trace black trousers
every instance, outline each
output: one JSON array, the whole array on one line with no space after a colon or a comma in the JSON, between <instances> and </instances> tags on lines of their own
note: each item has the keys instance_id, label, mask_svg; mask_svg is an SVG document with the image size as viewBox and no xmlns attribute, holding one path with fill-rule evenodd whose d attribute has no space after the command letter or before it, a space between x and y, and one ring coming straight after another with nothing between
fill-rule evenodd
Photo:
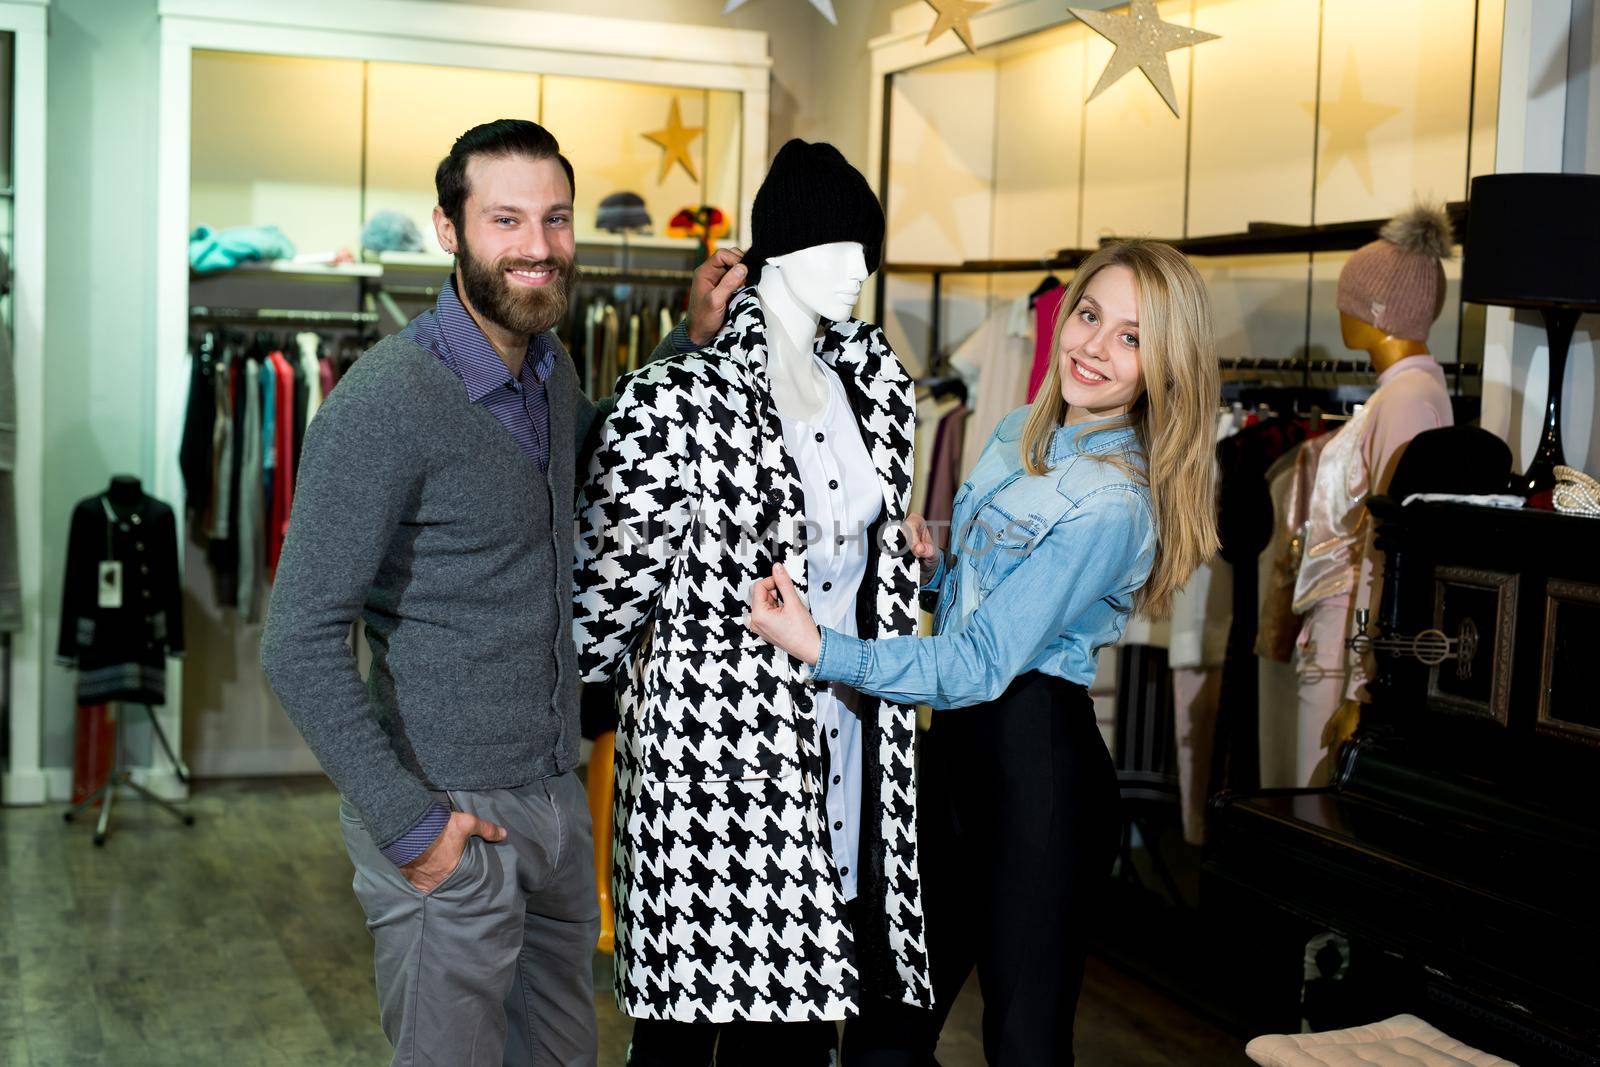
<instances>
[{"instance_id":1,"label":"black trousers","mask_svg":"<svg viewBox=\"0 0 1600 1067\"><path fill-rule=\"evenodd\" d=\"M1073 1024L1087 952L1087 933L1097 920L1120 840L1119 793L1113 764L1095 721L1092 701L1084 687L1032 672L1017 678L998 700L966 709L937 712L923 744L919 783L921 876L936 1007L916 1042L914 1063L932 1064L939 1031L968 976L976 968L984 1003L983 1038L986 1060L992 1067L1040 1067L1073 1063Z\"/></svg>"}]
</instances>

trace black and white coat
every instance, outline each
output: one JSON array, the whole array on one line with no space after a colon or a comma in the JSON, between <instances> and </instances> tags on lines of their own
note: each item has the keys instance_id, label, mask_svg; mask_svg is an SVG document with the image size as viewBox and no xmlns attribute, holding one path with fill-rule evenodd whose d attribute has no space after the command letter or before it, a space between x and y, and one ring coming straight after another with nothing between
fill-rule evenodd
<instances>
[{"instance_id":1,"label":"black and white coat","mask_svg":"<svg viewBox=\"0 0 1600 1067\"><path fill-rule=\"evenodd\" d=\"M854 1014L864 975L879 980L866 991L923 1006L931 1001L917 868L914 769L915 709L873 700L863 704L864 750L859 892L874 922L854 936L826 837L821 755L814 736L814 687L803 665L747 630L749 588L781 561L806 596L806 552L793 527L805 515L802 485L771 396L764 317L753 289L736 295L723 330L707 349L654 362L624 378L594 454L580 508L574 631L585 681L617 680L618 692L614 866L617 1001L622 1011L637 1018L703 1022L836 1020ZM815 350L838 371L878 474L885 502L856 604L863 638L914 633L917 580L902 525L911 488L914 386L877 326L851 320L828 325Z\"/></svg>"}]
</instances>

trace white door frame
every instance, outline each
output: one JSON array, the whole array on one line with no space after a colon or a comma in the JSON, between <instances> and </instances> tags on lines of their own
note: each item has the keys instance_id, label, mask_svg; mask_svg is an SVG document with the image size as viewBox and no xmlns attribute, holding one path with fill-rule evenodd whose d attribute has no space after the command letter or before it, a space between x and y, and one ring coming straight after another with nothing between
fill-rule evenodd
<instances>
[{"instance_id":1,"label":"white door frame","mask_svg":"<svg viewBox=\"0 0 1600 1067\"><path fill-rule=\"evenodd\" d=\"M44 411L43 370L45 309L46 75L48 0L0 0L0 29L14 34L13 99L13 220L12 295L17 425L15 491L18 560L20 569L23 630L11 636L11 657L9 765L0 769L0 804L38 804L46 800L46 778L41 767L43 679L49 644L43 629L42 550Z\"/></svg>"},{"instance_id":2,"label":"white door frame","mask_svg":"<svg viewBox=\"0 0 1600 1067\"><path fill-rule=\"evenodd\" d=\"M599 78L743 93L741 214L748 227L756 176L765 173L771 68L767 34L761 32L406 0L173 0L160 0L159 134L157 228L155 495L168 500L182 499L182 481L177 461L188 373L182 359L188 337L189 279L187 240L189 217L192 58L195 49L473 68ZM169 672L168 702L158 715L169 738L182 738L182 674L176 662ZM170 768L151 769L149 787L167 795L182 796L185 791Z\"/></svg>"}]
</instances>

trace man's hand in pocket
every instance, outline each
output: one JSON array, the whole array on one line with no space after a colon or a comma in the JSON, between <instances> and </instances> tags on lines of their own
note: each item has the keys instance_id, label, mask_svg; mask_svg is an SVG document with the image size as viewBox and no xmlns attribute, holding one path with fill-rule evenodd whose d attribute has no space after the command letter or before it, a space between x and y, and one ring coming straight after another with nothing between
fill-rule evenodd
<instances>
[{"instance_id":1,"label":"man's hand in pocket","mask_svg":"<svg viewBox=\"0 0 1600 1067\"><path fill-rule=\"evenodd\" d=\"M425 852L399 870L420 893L429 894L452 873L460 862L469 838L475 836L492 843L505 840L507 833L505 829L467 812L453 811L445 828Z\"/></svg>"}]
</instances>

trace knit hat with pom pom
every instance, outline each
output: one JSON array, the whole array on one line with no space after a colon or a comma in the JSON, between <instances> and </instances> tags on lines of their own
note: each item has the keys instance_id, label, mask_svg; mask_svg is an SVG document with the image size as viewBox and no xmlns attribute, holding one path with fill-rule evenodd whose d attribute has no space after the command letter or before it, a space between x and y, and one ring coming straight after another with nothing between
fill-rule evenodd
<instances>
[{"instance_id":1,"label":"knit hat with pom pom","mask_svg":"<svg viewBox=\"0 0 1600 1067\"><path fill-rule=\"evenodd\" d=\"M1341 270L1337 288L1338 311L1373 325L1396 338L1425 341L1431 326L1442 310L1446 283L1441 261L1450 257L1453 230L1448 216L1441 206L1420 205L1392 219L1381 229L1379 239L1356 251Z\"/></svg>"}]
</instances>

